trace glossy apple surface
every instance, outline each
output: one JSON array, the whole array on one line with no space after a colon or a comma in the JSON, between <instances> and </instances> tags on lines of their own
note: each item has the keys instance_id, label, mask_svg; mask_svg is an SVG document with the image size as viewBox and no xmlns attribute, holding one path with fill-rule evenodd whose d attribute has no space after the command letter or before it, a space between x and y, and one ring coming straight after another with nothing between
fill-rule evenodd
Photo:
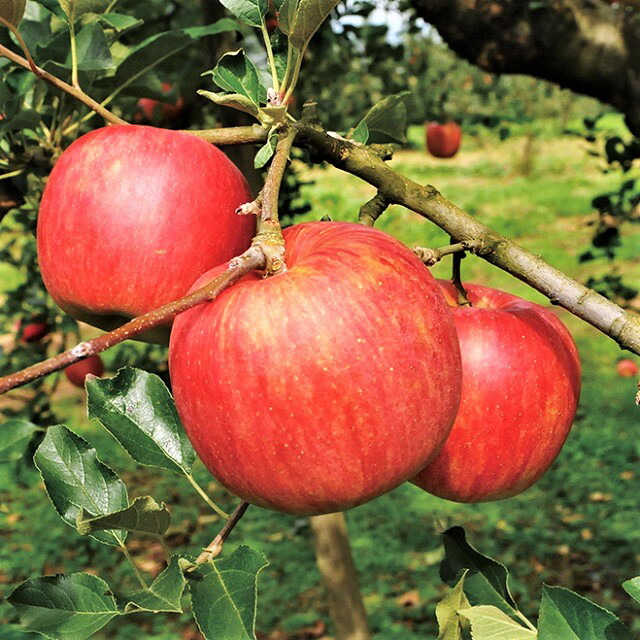
<instances>
[{"instance_id":1,"label":"glossy apple surface","mask_svg":"<svg viewBox=\"0 0 640 640\"><path fill-rule=\"evenodd\" d=\"M184 295L198 277L211 268L241 252L249 246L255 223L250 216L237 216L234 209L252 199L245 178L220 150L190 134L136 125L117 125L103 128L82 136L63 153L53 169L42 198L37 227L38 257L46 288L59 306L74 318L107 330L115 328L125 321ZM169 333L166 329L146 338L166 341Z\"/></svg>"},{"instance_id":2,"label":"glossy apple surface","mask_svg":"<svg viewBox=\"0 0 640 640\"><path fill-rule=\"evenodd\" d=\"M104 365L99 355L92 355L67 367L64 371L67 378L73 385L82 388L84 387L85 377L90 374L100 378L104 372Z\"/></svg>"},{"instance_id":3,"label":"glossy apple surface","mask_svg":"<svg viewBox=\"0 0 640 640\"><path fill-rule=\"evenodd\" d=\"M633 377L637 376L639 372L639 368L635 361L626 358L619 361L616 365L616 370L619 376L624 377Z\"/></svg>"},{"instance_id":4,"label":"glossy apple surface","mask_svg":"<svg viewBox=\"0 0 640 640\"><path fill-rule=\"evenodd\" d=\"M440 282L452 310L460 342L463 377L462 395L459 412L450 435L439 454L412 482L433 494L459 503L496 500L516 495L529 487L541 477L557 456L568 434L576 412L580 389L580 361L573 339L560 320L541 306L497 290L473 284L465 284L472 307L457 307L455 290L449 282Z\"/></svg>"},{"instance_id":5,"label":"glossy apple surface","mask_svg":"<svg viewBox=\"0 0 640 640\"><path fill-rule=\"evenodd\" d=\"M449 158L455 156L460 148L461 140L461 130L458 124L453 122L443 124L433 123L427 123L426 134L426 140L427 148L434 157L441 158Z\"/></svg>"},{"instance_id":6,"label":"glossy apple surface","mask_svg":"<svg viewBox=\"0 0 640 640\"><path fill-rule=\"evenodd\" d=\"M288 272L265 279L255 272L224 292L214 302L186 311L176 319L171 337L169 365L173 391L181 419L200 458L218 480L244 500L272 509L297 514L329 513L361 504L395 487L415 474L435 453L446 437L457 412L461 381L459 348L450 311L435 280L411 251L387 234L361 225L333 222L301 224L285 230ZM204 283L216 270L201 278Z\"/></svg>"}]
</instances>

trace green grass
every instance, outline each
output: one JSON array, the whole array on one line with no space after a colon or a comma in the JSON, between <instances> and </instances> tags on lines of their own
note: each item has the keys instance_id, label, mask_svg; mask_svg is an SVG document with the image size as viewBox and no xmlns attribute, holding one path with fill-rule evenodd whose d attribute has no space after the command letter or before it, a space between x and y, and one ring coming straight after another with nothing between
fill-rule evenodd
<instances>
[{"instance_id":1,"label":"green grass","mask_svg":"<svg viewBox=\"0 0 640 640\"><path fill-rule=\"evenodd\" d=\"M613 341L566 313L562 317L576 338L583 362L583 390L578 418L566 445L553 467L537 485L518 497L498 503L463 505L442 501L408 484L347 514L351 540L370 619L378 638L398 640L435 637L434 606L445 591L437 575L441 552L436 523L464 525L474 546L504 562L512 572L512 590L527 615L535 621L542 582L569 587L609 608L640 630L640 608L619 588L623 581L640 573L638 565L638 495L640 444L637 434L640 413L633 403L634 381L621 379L615 373L615 361L622 355ZM474 216L538 254L580 281L607 268L605 263L578 264L577 256L590 243L591 197L616 185L615 175L604 175L576 138L561 137L537 141L532 173L524 177L518 170L524 139L512 138L503 143L485 137L465 140L462 152L452 160L435 160L419 148L398 153L392 165L420 183L431 183ZM0 509L0 581L4 593L25 577L47 572L80 570L92 566L104 567L103 576L114 584L133 585L133 577L116 552L78 536L58 519L31 469L23 469L18 476L6 467L0 479ZM259 579L258 629L265 633L278 629L290 632L328 616L305 520L252 508L232 535L227 549L246 543L264 552L272 563ZM221 523L209 516L191 489L173 476L137 468L107 433L85 419L82 394L62 385L56 404L61 417L98 447L101 458L124 475L133 496L149 493L168 502L173 512L172 544L192 552L211 541ZM355 220L361 204L374 194L374 190L357 179L332 169L312 168L303 174L315 183L303 189L313 208L305 219L318 219L327 214L338 220ZM448 237L427 221L399 207L391 207L377 225L410 245L443 246ZM125 640L149 637L158 640L180 637L186 618L145 616L138 625L111 624L97 637ZM544 299L524 284L473 256L463 262L463 276L544 303ZM640 235L627 237L619 268L631 282L640 282ZM233 509L234 501L200 466L197 477L226 509ZM415 607L401 608L396 598L415 588L421 597ZM138 559L157 567L156 548L133 548ZM448 277L450 266L446 261L433 269L438 277ZM12 611L0 607L0 620ZM419 143L415 128L410 134ZM18 480L21 489L11 489Z\"/></svg>"}]
</instances>

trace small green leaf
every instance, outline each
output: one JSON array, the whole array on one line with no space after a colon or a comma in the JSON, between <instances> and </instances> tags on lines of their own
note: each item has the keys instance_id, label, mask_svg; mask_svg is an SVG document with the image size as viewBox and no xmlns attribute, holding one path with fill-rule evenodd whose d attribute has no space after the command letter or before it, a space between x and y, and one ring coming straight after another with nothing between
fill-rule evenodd
<instances>
[{"instance_id":1,"label":"small green leaf","mask_svg":"<svg viewBox=\"0 0 640 640\"><path fill-rule=\"evenodd\" d=\"M112 470L97 459L96 451L82 438L64 426L59 425L48 428L46 435L35 454L34 461L40 472L49 496L56 510L65 522L74 527L77 519L83 509L93 515L105 515L129 506L126 487ZM126 534L120 531L101 531L90 535L103 544L118 546L123 545Z\"/></svg>"},{"instance_id":2,"label":"small green leaf","mask_svg":"<svg viewBox=\"0 0 640 640\"><path fill-rule=\"evenodd\" d=\"M17 461L23 457L34 433L38 430L37 426L25 420L13 419L2 424L0 428L0 462L6 462Z\"/></svg>"},{"instance_id":3,"label":"small green leaf","mask_svg":"<svg viewBox=\"0 0 640 640\"><path fill-rule=\"evenodd\" d=\"M261 84L256 67L246 56L243 50L227 53L221 57L218 63L211 73L214 82L224 90L244 96L257 105L266 102L266 89Z\"/></svg>"},{"instance_id":4,"label":"small green leaf","mask_svg":"<svg viewBox=\"0 0 640 640\"><path fill-rule=\"evenodd\" d=\"M159 467L188 476L195 460L195 453L181 424L173 399L166 386L159 377L138 369L125 367L110 379L92 379L86 383L88 416L99 421L120 443L133 459L143 465Z\"/></svg>"},{"instance_id":5,"label":"small green leaf","mask_svg":"<svg viewBox=\"0 0 640 640\"><path fill-rule=\"evenodd\" d=\"M369 137L369 129L367 124L363 119L350 133L347 138L361 144L367 144Z\"/></svg>"},{"instance_id":6,"label":"small green leaf","mask_svg":"<svg viewBox=\"0 0 640 640\"><path fill-rule=\"evenodd\" d=\"M18 586L8 598L9 603L19 611L22 623L26 629L40 633L56 640L83 640L94 634L113 618L121 614L106 582L96 576L85 573L75 573L66 575L49 576L30 579Z\"/></svg>"},{"instance_id":7,"label":"small green leaf","mask_svg":"<svg viewBox=\"0 0 640 640\"><path fill-rule=\"evenodd\" d=\"M120 34L121 34L145 23L143 20L128 15L115 13L108 13L100 16L100 21L108 27L113 29Z\"/></svg>"},{"instance_id":8,"label":"small green leaf","mask_svg":"<svg viewBox=\"0 0 640 640\"><path fill-rule=\"evenodd\" d=\"M268 9L268 0L220 0L221 4L240 20L249 25L255 27L260 27L264 16Z\"/></svg>"},{"instance_id":9,"label":"small green leaf","mask_svg":"<svg viewBox=\"0 0 640 640\"><path fill-rule=\"evenodd\" d=\"M267 142L259 149L254 159L254 167L258 169L262 168L270 160L274 153L277 145L278 138L277 134L271 134L268 138Z\"/></svg>"},{"instance_id":10,"label":"small green leaf","mask_svg":"<svg viewBox=\"0 0 640 640\"><path fill-rule=\"evenodd\" d=\"M279 13L278 28L285 34L290 34L291 28L294 22L299 0L281 0L280 5L278 8Z\"/></svg>"},{"instance_id":11,"label":"small green leaf","mask_svg":"<svg viewBox=\"0 0 640 640\"><path fill-rule=\"evenodd\" d=\"M633 637L628 629L615 615L585 598L567 589L560 587L551 587L544 585L539 617L538 632L538 640L632 640Z\"/></svg>"},{"instance_id":12,"label":"small green leaf","mask_svg":"<svg viewBox=\"0 0 640 640\"><path fill-rule=\"evenodd\" d=\"M171 518L169 510L164 503L159 505L151 496L137 497L132 504L127 508L107 515L95 517L88 513L83 509L76 522L77 530L84 536L98 531L111 530L125 530L131 532L156 535L163 535L169 527Z\"/></svg>"},{"instance_id":13,"label":"small green leaf","mask_svg":"<svg viewBox=\"0 0 640 640\"><path fill-rule=\"evenodd\" d=\"M110 0L59 0L59 3L67 17L69 21L74 21L86 13L103 13L108 7L110 3Z\"/></svg>"},{"instance_id":14,"label":"small green leaf","mask_svg":"<svg viewBox=\"0 0 640 640\"><path fill-rule=\"evenodd\" d=\"M259 573L268 563L262 553L242 545L231 556L213 561L200 566L197 572L190 574L193 579L189 580L189 587L194 615L197 623L206 640L255 640L255 627L257 592L257 578Z\"/></svg>"},{"instance_id":15,"label":"small green leaf","mask_svg":"<svg viewBox=\"0 0 640 640\"><path fill-rule=\"evenodd\" d=\"M497 608L489 605L481 605L470 608L458 610L459 615L465 617L471 623L471 631L473 640L500 640L504 639L513 640L535 640L537 635L536 631L522 626Z\"/></svg>"},{"instance_id":16,"label":"small green leaf","mask_svg":"<svg viewBox=\"0 0 640 640\"><path fill-rule=\"evenodd\" d=\"M309 41L339 2L339 0L299 0L296 8L294 8L295 16L291 24L289 36L291 44L300 51L304 51ZM287 7L287 12L290 16L291 9Z\"/></svg>"},{"instance_id":17,"label":"small green leaf","mask_svg":"<svg viewBox=\"0 0 640 640\"><path fill-rule=\"evenodd\" d=\"M626 581L622 585L623 588L632 598L638 602L640 602L640 577L636 577Z\"/></svg>"},{"instance_id":18,"label":"small green leaf","mask_svg":"<svg viewBox=\"0 0 640 640\"><path fill-rule=\"evenodd\" d=\"M249 99L239 94L235 94L219 93L202 90L199 90L197 93L207 98L216 104L223 106L234 108L254 116L258 118L259 112L258 107Z\"/></svg>"},{"instance_id":19,"label":"small green leaf","mask_svg":"<svg viewBox=\"0 0 640 640\"><path fill-rule=\"evenodd\" d=\"M80 30L76 38L77 45L78 67L79 71L96 71L114 68L114 64L106 37L102 28L96 23L91 23ZM66 68L71 68L71 59L70 54L65 63Z\"/></svg>"},{"instance_id":20,"label":"small green leaf","mask_svg":"<svg viewBox=\"0 0 640 640\"><path fill-rule=\"evenodd\" d=\"M24 14L26 5L26 0L0 0L0 16L8 22L15 26L17 26L21 20Z\"/></svg>"},{"instance_id":21,"label":"small green leaf","mask_svg":"<svg viewBox=\"0 0 640 640\"><path fill-rule=\"evenodd\" d=\"M439 634L437 640L462 640L462 629L458 615L458 610L467 608L470 606L463 589L466 570L456 585L436 606L436 614L439 630Z\"/></svg>"},{"instance_id":22,"label":"small green leaf","mask_svg":"<svg viewBox=\"0 0 640 640\"><path fill-rule=\"evenodd\" d=\"M181 599L186 585L186 581L179 563L179 556L173 556L169 565L163 572L159 574L149 588L140 590L126 596L127 604L125 612L140 610L158 612L182 612Z\"/></svg>"},{"instance_id":23,"label":"small green leaf","mask_svg":"<svg viewBox=\"0 0 640 640\"><path fill-rule=\"evenodd\" d=\"M384 143L395 142L402 143L406 141L407 118L407 110L406 101L410 93L406 91L388 97L373 106L354 130L356 132L363 123L367 126L368 136L367 141L371 143Z\"/></svg>"}]
</instances>

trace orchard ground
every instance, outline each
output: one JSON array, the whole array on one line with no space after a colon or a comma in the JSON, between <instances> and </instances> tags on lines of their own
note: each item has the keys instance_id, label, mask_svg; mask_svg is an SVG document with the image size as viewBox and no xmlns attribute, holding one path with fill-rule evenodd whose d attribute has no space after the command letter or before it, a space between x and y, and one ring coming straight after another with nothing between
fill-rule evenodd
<instances>
[{"instance_id":1,"label":"orchard ground","mask_svg":"<svg viewBox=\"0 0 640 640\"><path fill-rule=\"evenodd\" d=\"M511 588L524 613L535 621L542 582L570 587L621 616L636 631L640 631L640 609L619 587L624 580L640 574L638 495L640 448L639 411L633 402L635 380L618 377L614 364L624 355L612 341L560 309L559 314L576 338L583 362L583 390L577 421L555 465L537 485L519 497L496 503L462 506L432 497L409 484L347 514L352 545L372 628L379 637L400 640L436 637L434 606L446 590L437 574L442 555L437 526L463 525L475 547L503 562L511 571ZM582 282L609 269L604 261L579 263L578 255L588 248L596 215L590 204L591 197L618 186L620 175L602 173L600 161L586 154L586 144L578 138L554 134L552 125L536 132L530 175L521 174L525 137L518 134L501 143L493 133L464 134L461 152L455 158L440 161L425 154L422 128L410 129L411 149L397 153L392 166L419 182L435 184L450 200ZM322 637L321 625L311 630L317 620L329 622L306 520L252 508L232 535L225 553L243 542L263 551L272 563L260 577L257 626L260 633L277 640ZM0 493L0 593L6 595L13 586L29 576L101 566L112 567L108 583L135 583L128 566L112 562L117 551L78 536L59 520L31 469L4 466L0 470L0 487L13 485L5 474L17 474L25 488ZM175 482L175 477L136 466L103 429L85 418L82 392L62 383L58 391L57 410L63 420L95 445L101 459L123 475L133 497L147 493L167 502L173 513L170 543L194 551L209 542L222 525L217 516L209 515L188 485ZM373 195L373 190L359 180L336 170L317 167L304 172L302 177L315 182L302 190L313 210L305 219L318 219L326 214L337 220L355 220L359 206ZM416 215L393 206L377 225L411 246L444 246L448 236ZM132 625L109 625L95 637L122 640L145 637L161 640L190 637L191 623L172 617L138 616L143 631ZM510 276L473 256L462 261L463 277L547 304L544 298ZM629 283L640 282L640 229L626 235L616 264ZM131 539L131 548L142 569L156 572L162 567L161 547L142 539ZM198 476L219 503L229 510L237 503L199 466ZM450 259L432 269L438 277L449 277ZM15 614L7 605L0 603L0 626ZM0 272L0 283L19 275Z\"/></svg>"}]
</instances>

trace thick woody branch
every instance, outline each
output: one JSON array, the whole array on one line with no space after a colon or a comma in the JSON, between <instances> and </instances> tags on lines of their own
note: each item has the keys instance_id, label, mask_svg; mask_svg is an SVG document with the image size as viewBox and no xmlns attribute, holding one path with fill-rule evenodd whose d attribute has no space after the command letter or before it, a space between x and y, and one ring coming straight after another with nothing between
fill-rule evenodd
<instances>
[{"instance_id":1,"label":"thick woody branch","mask_svg":"<svg viewBox=\"0 0 640 640\"><path fill-rule=\"evenodd\" d=\"M192 293L176 301L166 304L158 309L138 317L116 329L91 340L83 342L71 349L49 359L10 375L0 378L0 394L28 383L38 378L62 369L91 355L99 353L127 339L154 328L169 323L180 313L203 302L213 300L223 291L252 270L265 268L265 257L258 247L253 246L243 254L232 261L227 270L212 282Z\"/></svg>"},{"instance_id":2,"label":"thick woody branch","mask_svg":"<svg viewBox=\"0 0 640 640\"><path fill-rule=\"evenodd\" d=\"M397 173L375 154L364 147L331 137L315 126L302 123L297 123L298 141L338 168L355 175L376 187L382 196L391 203L400 204L430 220L449 234L454 242L474 242L476 254L528 284L549 298L554 304L558 304L614 339L622 347L640 355L640 318L627 313L611 301L569 277L543 260L480 222L443 197L432 185L422 186Z\"/></svg>"},{"instance_id":3,"label":"thick woody branch","mask_svg":"<svg viewBox=\"0 0 640 640\"><path fill-rule=\"evenodd\" d=\"M104 120L113 124L128 124L126 121L112 113L89 96L80 89L69 84L35 65L32 66L27 59L15 53L3 45L0 45L0 56L6 57L13 62L31 71L39 78L45 81L53 86L66 92L73 96L101 116Z\"/></svg>"}]
</instances>

